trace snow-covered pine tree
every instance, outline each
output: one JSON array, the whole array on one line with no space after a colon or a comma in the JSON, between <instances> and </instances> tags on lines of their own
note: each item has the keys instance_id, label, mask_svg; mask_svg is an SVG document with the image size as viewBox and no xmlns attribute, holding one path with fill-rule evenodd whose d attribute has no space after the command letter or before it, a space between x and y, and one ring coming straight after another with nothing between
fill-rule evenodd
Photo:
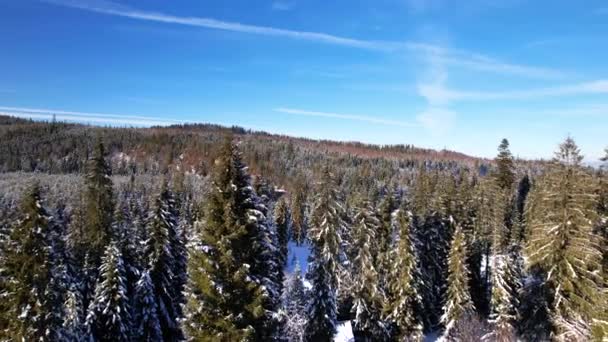
<instances>
[{"instance_id":1,"label":"snow-covered pine tree","mask_svg":"<svg viewBox=\"0 0 608 342\"><path fill-rule=\"evenodd\" d=\"M375 214L375 209L369 201L364 201L359 206L354 221L355 228L354 237L357 254L353 261L355 273L354 284L354 303L352 309L355 315L353 327L353 333L362 341L370 341L383 340L388 337L388 325L383 321L382 313L385 297L379 282L379 275L377 271L373 254L379 252L378 239L376 233L381 225Z\"/></svg>"},{"instance_id":2,"label":"snow-covered pine tree","mask_svg":"<svg viewBox=\"0 0 608 342\"><path fill-rule=\"evenodd\" d=\"M140 273L144 266L140 259L139 242L137 233L133 224L133 216L129 207L129 203L131 194L124 192L118 198L114 214L112 226L112 234L115 238L120 249L126 274L126 282L127 292L131 301L133 300L132 294L134 293L136 284L140 277Z\"/></svg>"},{"instance_id":3,"label":"snow-covered pine tree","mask_svg":"<svg viewBox=\"0 0 608 342\"><path fill-rule=\"evenodd\" d=\"M258 256L251 248L260 236L260 221L255 213L256 203L247 172L236 146L227 138L216 161L212 173L213 187L207 199L203 221L195 223L196 231L191 242L188 265L189 280L186 293L185 320L183 325L187 338L198 341L222 341L261 340L265 332L268 317L264 307L268 292L263 289L259 280L253 274L251 269Z\"/></svg>"},{"instance_id":4,"label":"snow-covered pine tree","mask_svg":"<svg viewBox=\"0 0 608 342\"><path fill-rule=\"evenodd\" d=\"M126 271L125 271L120 250L116 242L111 242L106 248L100 268L100 276L99 281L95 289L95 295L88 308L86 320L87 333L89 341L130 341L131 322L129 300L127 296L126 279Z\"/></svg>"},{"instance_id":5,"label":"snow-covered pine tree","mask_svg":"<svg viewBox=\"0 0 608 342\"><path fill-rule=\"evenodd\" d=\"M417 284L420 275L417 269L417 262L411 235L410 230L412 218L410 212L406 212L403 208L398 211L397 222L399 233L397 247L393 252L390 262L391 265L388 282L388 297L385 303L385 312L394 329L392 335L396 340L421 341L423 337L423 326L419 316L422 309L422 299L418 292L419 283Z\"/></svg>"},{"instance_id":6,"label":"snow-covered pine tree","mask_svg":"<svg viewBox=\"0 0 608 342\"><path fill-rule=\"evenodd\" d=\"M309 236L312 242L312 251L309 269L312 286L312 297L307 309L308 315L308 323L306 329L307 341L331 341L336 329L336 317L337 313L336 292L338 286L339 256L341 241L340 233L344 227L341 215L343 208L340 201L340 197L333 178L327 165L323 170L318 188L311 220Z\"/></svg>"},{"instance_id":7,"label":"snow-covered pine tree","mask_svg":"<svg viewBox=\"0 0 608 342\"><path fill-rule=\"evenodd\" d=\"M164 182L160 193L156 198L154 207L148 220L149 224L149 238L147 242L147 249L149 265L148 266L150 277L152 281L156 299L157 307L157 312L164 340L169 341L174 341L180 338L181 332L178 320L178 304L175 291L174 282L175 258L173 254L173 243L176 238L177 217L174 208L174 198L168 187Z\"/></svg>"},{"instance_id":8,"label":"snow-covered pine tree","mask_svg":"<svg viewBox=\"0 0 608 342\"><path fill-rule=\"evenodd\" d=\"M264 294L264 299L263 304L265 319L260 321L264 323L255 329L259 337L264 340L270 340L278 338L279 328L279 317L278 313L284 277L281 253L279 246L279 241L274 216L273 199L275 195L270 186L265 180L261 179L258 186L259 194L252 193L251 197L254 204L254 208L248 211L249 219L253 221L254 217L257 221L257 235L252 242L252 252L253 260L251 264L251 275L261 283Z\"/></svg>"},{"instance_id":9,"label":"snow-covered pine tree","mask_svg":"<svg viewBox=\"0 0 608 342\"><path fill-rule=\"evenodd\" d=\"M188 256L187 244L188 240L188 236L191 226L188 220L184 219L180 219L176 228L175 237L172 241L172 252L174 259L173 280L174 302L176 306L177 319L180 320L183 318L183 306L186 302L184 293L188 278L187 270Z\"/></svg>"},{"instance_id":10,"label":"snow-covered pine tree","mask_svg":"<svg viewBox=\"0 0 608 342\"><path fill-rule=\"evenodd\" d=\"M288 342L305 342L305 329L307 321L306 309L307 297L307 292L303 282L300 265L296 263L293 273L286 278L286 285L282 296L283 310L283 316L282 335Z\"/></svg>"},{"instance_id":11,"label":"snow-covered pine tree","mask_svg":"<svg viewBox=\"0 0 608 342\"><path fill-rule=\"evenodd\" d=\"M434 213L423 219L414 218L415 235L414 242L420 273L419 293L423 300L424 311L423 316L425 331L436 329L440 322L446 286L447 260L450 245L451 229L449 221L440 216L438 213Z\"/></svg>"},{"instance_id":12,"label":"snow-covered pine tree","mask_svg":"<svg viewBox=\"0 0 608 342\"><path fill-rule=\"evenodd\" d=\"M38 184L33 184L24 195L20 208L22 215L11 232L10 243L7 249L7 254L3 259L4 263L1 267L8 278L7 287L2 289L2 301L6 301L8 311L3 313L7 320L7 329L0 332L0 340L29 341L51 341L57 338L60 327L55 325L55 320L52 314L54 310L50 296L51 289L50 285L53 278L52 268L53 264L52 255L50 220L51 218L41 203L40 190Z\"/></svg>"},{"instance_id":13,"label":"snow-covered pine tree","mask_svg":"<svg viewBox=\"0 0 608 342\"><path fill-rule=\"evenodd\" d=\"M80 342L85 340L86 334L85 308L83 306L82 296L79 289L75 286L66 293L65 302L63 306L64 313L63 330L63 340L69 342Z\"/></svg>"},{"instance_id":14,"label":"snow-covered pine tree","mask_svg":"<svg viewBox=\"0 0 608 342\"><path fill-rule=\"evenodd\" d=\"M142 272L139 280L136 285L134 296L133 319L133 337L135 341L150 342L163 341L163 337L157 309L157 299L153 283L150 277L149 271Z\"/></svg>"},{"instance_id":15,"label":"snow-covered pine tree","mask_svg":"<svg viewBox=\"0 0 608 342\"><path fill-rule=\"evenodd\" d=\"M280 254L281 257L280 262L281 267L284 267L286 265L288 253L288 247L289 233L291 228L290 221L290 217L289 208L286 199L282 196L278 201L275 206L274 215L277 232L278 241Z\"/></svg>"},{"instance_id":16,"label":"snow-covered pine tree","mask_svg":"<svg viewBox=\"0 0 608 342\"><path fill-rule=\"evenodd\" d=\"M530 267L540 267L549 293L549 308L552 327L552 338L556 340L588 340L590 336L590 327L598 309L604 305L602 295L602 281L600 273L601 253L599 247L600 238L593 233L593 226L597 219L596 209L597 199L595 193L596 183L581 166L582 157L575 142L569 136L560 146L555 158L553 167L542 181L538 188L536 208L530 216L529 226L532 231L526 251Z\"/></svg>"},{"instance_id":17,"label":"snow-covered pine tree","mask_svg":"<svg viewBox=\"0 0 608 342\"><path fill-rule=\"evenodd\" d=\"M474 307L470 296L468 284L469 282L469 272L466 266L467 249L465 241L465 237L462 229L457 223L452 220L451 223L455 225L455 229L450 249L448 260L448 277L447 281L448 285L446 293L446 301L443 310L444 312L441 318L441 322L444 327L444 336L449 339L454 338L458 338L458 333L459 325L474 312Z\"/></svg>"},{"instance_id":18,"label":"snow-covered pine tree","mask_svg":"<svg viewBox=\"0 0 608 342\"><path fill-rule=\"evenodd\" d=\"M493 326L493 330L483 338L486 340L500 342L516 341L514 325L517 317L517 293L519 280L515 270L517 260L511 259L511 254L509 254L509 245L504 244L506 229L504 220L505 200L506 195L502 192L498 192L495 198L496 214L497 212L496 223L493 228L492 245L491 271L491 301L490 322Z\"/></svg>"},{"instance_id":19,"label":"snow-covered pine tree","mask_svg":"<svg viewBox=\"0 0 608 342\"><path fill-rule=\"evenodd\" d=\"M373 252L374 264L378 273L379 279L378 279L380 288L385 292L387 285L388 269L390 269L388 262L390 258L390 252L393 241L394 230L393 223L393 214L396 208L396 205L394 197L392 193L388 192L379 204L377 212L379 223L376 235L377 246L376 251Z\"/></svg>"}]
</instances>

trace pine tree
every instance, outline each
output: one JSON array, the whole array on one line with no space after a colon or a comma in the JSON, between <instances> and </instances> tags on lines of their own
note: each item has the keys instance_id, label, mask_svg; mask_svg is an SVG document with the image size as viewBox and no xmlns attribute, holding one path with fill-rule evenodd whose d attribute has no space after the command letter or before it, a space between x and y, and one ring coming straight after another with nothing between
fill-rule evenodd
<instances>
[{"instance_id":1,"label":"pine tree","mask_svg":"<svg viewBox=\"0 0 608 342\"><path fill-rule=\"evenodd\" d=\"M474 307L470 295L468 286L469 280L469 272L466 265L467 250L463 231L459 225L452 221L456 226L451 245L448 261L448 285L446 295L446 302L444 306L444 313L441 318L441 321L444 326L444 336L451 338L458 335L459 324L465 319L474 313Z\"/></svg>"},{"instance_id":2,"label":"pine tree","mask_svg":"<svg viewBox=\"0 0 608 342\"><path fill-rule=\"evenodd\" d=\"M353 261L356 272L355 277L354 300L353 310L355 314L354 324L353 329L355 334L363 341L382 340L388 338L388 330L386 324L382 319L382 313L384 298L384 294L379 283L379 275L374 260L373 253L379 249L376 233L381 224L375 215L373 206L368 201L364 201L355 217L355 243L358 253Z\"/></svg>"},{"instance_id":3,"label":"pine tree","mask_svg":"<svg viewBox=\"0 0 608 342\"><path fill-rule=\"evenodd\" d=\"M336 292L338 287L339 255L341 242L340 233L344 227L341 216L343 208L340 202L340 197L329 169L325 167L318 187L311 221L310 238L313 243L310 267L310 272L312 287L312 298L307 310L308 314L308 323L306 329L307 341L331 341L336 329L336 317L337 313Z\"/></svg>"},{"instance_id":4,"label":"pine tree","mask_svg":"<svg viewBox=\"0 0 608 342\"><path fill-rule=\"evenodd\" d=\"M500 214L505 208L498 208L498 213L497 222L493 228L492 256L491 267L491 310L490 321L493 325L493 331L485 336L483 339L500 342L507 342L516 340L514 333L514 326L517 316L517 291L519 288L519 280L515 270L517 261L517 257L512 258L508 252L509 248L505 245L504 240L505 229L504 216ZM499 207L504 203L504 200L498 199L496 202Z\"/></svg>"},{"instance_id":5,"label":"pine tree","mask_svg":"<svg viewBox=\"0 0 608 342\"><path fill-rule=\"evenodd\" d=\"M8 310L4 314L8 319L6 331L0 331L0 338L21 341L51 341L57 339L59 327L54 325L52 301L50 300L51 284L53 278L52 269L52 247L50 243L50 217L42 205L39 186L35 183L23 197L21 207L22 217L11 232L10 243L2 267L8 276L7 287L1 290Z\"/></svg>"},{"instance_id":6,"label":"pine tree","mask_svg":"<svg viewBox=\"0 0 608 342\"><path fill-rule=\"evenodd\" d=\"M157 313L164 339L167 341L173 341L180 338L180 328L178 322L179 313L177 308L179 304L175 290L174 281L175 259L173 253L174 240L177 238L176 225L176 215L174 211L174 199L172 194L168 188L166 183L164 183L160 193L156 200L155 206L148 221L150 225L148 230L150 235L147 244L150 277L154 288L157 306Z\"/></svg>"},{"instance_id":7,"label":"pine tree","mask_svg":"<svg viewBox=\"0 0 608 342\"><path fill-rule=\"evenodd\" d=\"M267 292L263 289L251 270L258 257L251 248L259 237L260 223L256 210L254 197L249 178L236 146L228 139L216 160L212 175L213 183L212 190L207 199L203 222L196 224L197 229L191 242L188 269L189 280L187 288L184 329L189 339L200 341L234 341L260 339L264 336L267 317L264 305L267 299Z\"/></svg>"},{"instance_id":8,"label":"pine tree","mask_svg":"<svg viewBox=\"0 0 608 342\"><path fill-rule=\"evenodd\" d=\"M537 206L531 216L530 226L531 234L526 252L531 267L540 267L548 289L550 318L553 326L552 338L556 340L588 340L590 332L590 325L598 308L602 306L600 268L601 254L598 243L599 239L593 232L593 224L596 220L596 210L595 182L582 168L580 164L582 159L577 146L571 138L567 138L560 146L554 161L554 165L538 189Z\"/></svg>"},{"instance_id":9,"label":"pine tree","mask_svg":"<svg viewBox=\"0 0 608 342\"><path fill-rule=\"evenodd\" d=\"M373 254L375 264L379 273L379 284L382 289L385 289L387 285L386 282L387 274L383 271L389 268L388 259L390 258L389 253L391 249L394 232L393 221L393 214L395 210L395 201L392 193L388 193L381 202L379 206L377 215L379 219L379 222L376 239L377 243L377 250Z\"/></svg>"},{"instance_id":10,"label":"pine tree","mask_svg":"<svg viewBox=\"0 0 608 342\"><path fill-rule=\"evenodd\" d=\"M84 195L81 199L82 204L70 228L70 242L75 259L78 263L77 272L78 279L73 279L81 284L85 308L89 305L94 293L102 256L107 245L112 237L113 228L112 227L114 207L114 201L111 176L111 169L106 160L106 151L100 138L94 148L92 157L87 162Z\"/></svg>"},{"instance_id":11,"label":"pine tree","mask_svg":"<svg viewBox=\"0 0 608 342\"><path fill-rule=\"evenodd\" d=\"M285 198L280 198L275 207L274 218L275 216L275 223L277 230L279 249L281 258L280 262L282 268L286 265L288 252L288 244L290 225L290 218L289 209Z\"/></svg>"},{"instance_id":12,"label":"pine tree","mask_svg":"<svg viewBox=\"0 0 608 342\"><path fill-rule=\"evenodd\" d=\"M256 329L259 337L264 340L276 339L279 329L278 311L280 306L280 299L283 286L284 274L282 264L282 258L274 215L273 204L272 200L275 196L270 189L268 183L264 182L265 185L260 187L260 195L252 193L252 202L255 208L248 213L250 220L257 219L257 234L254 238L252 245L253 261L251 264L251 272L253 277L258 280L263 291L263 306L265 318L261 320L263 324Z\"/></svg>"},{"instance_id":13,"label":"pine tree","mask_svg":"<svg viewBox=\"0 0 608 342\"><path fill-rule=\"evenodd\" d=\"M306 310L307 296L307 292L303 282L300 265L297 262L293 273L287 278L284 292L282 297L284 322L283 327L283 336L287 341L300 342L305 342L305 329L307 321Z\"/></svg>"},{"instance_id":14,"label":"pine tree","mask_svg":"<svg viewBox=\"0 0 608 342\"><path fill-rule=\"evenodd\" d=\"M99 265L101 257L112 236L112 215L114 211L114 202L111 175L111 169L106 160L106 153L101 138L97 143L93 152L92 158L88 161L85 182L85 196L84 200L85 210L85 220L86 224L81 228L84 230L78 242L85 253L89 254L95 268Z\"/></svg>"},{"instance_id":15,"label":"pine tree","mask_svg":"<svg viewBox=\"0 0 608 342\"><path fill-rule=\"evenodd\" d=\"M512 188L515 178L514 166L513 157L509 149L509 143L507 139L503 139L500 144L498 148L499 153L496 159L497 169L496 179L499 186L503 190Z\"/></svg>"},{"instance_id":16,"label":"pine tree","mask_svg":"<svg viewBox=\"0 0 608 342\"><path fill-rule=\"evenodd\" d=\"M95 290L95 295L88 309L86 320L87 333L92 341L130 341L131 322L129 300L127 296L126 279L126 271L125 271L120 250L115 242L108 244L104 254L100 268L100 278Z\"/></svg>"},{"instance_id":17,"label":"pine tree","mask_svg":"<svg viewBox=\"0 0 608 342\"><path fill-rule=\"evenodd\" d=\"M292 226L291 237L296 243L297 245L301 245L305 240L307 235L306 216L306 197L304 181L303 179L299 179L299 180L294 187L294 189L291 201Z\"/></svg>"},{"instance_id":18,"label":"pine tree","mask_svg":"<svg viewBox=\"0 0 608 342\"><path fill-rule=\"evenodd\" d=\"M450 223L438 214L434 213L426 218L421 222L414 216L415 237L414 241L416 253L419 256L418 261L420 272L420 282L419 293L423 300L424 311L423 319L426 332L436 329L440 321L442 313L442 304L444 300L446 287L447 259L449 248L451 234L451 228Z\"/></svg>"},{"instance_id":19,"label":"pine tree","mask_svg":"<svg viewBox=\"0 0 608 342\"><path fill-rule=\"evenodd\" d=\"M144 271L136 285L134 297L133 320L134 339L138 341L147 342L162 341L163 337L157 309L157 303L156 292L148 271Z\"/></svg>"},{"instance_id":20,"label":"pine tree","mask_svg":"<svg viewBox=\"0 0 608 342\"><path fill-rule=\"evenodd\" d=\"M398 213L397 222L399 229L399 239L397 243L397 247L392 254L391 263L391 270L388 283L389 295L385 303L385 309L388 319L393 325L396 331L394 333L396 339L401 340L421 341L423 337L422 331L423 329L419 316L422 309L422 299L418 292L418 286L417 282L419 278L415 253L410 231L410 227L412 219L411 214L402 209Z\"/></svg>"},{"instance_id":21,"label":"pine tree","mask_svg":"<svg viewBox=\"0 0 608 342\"><path fill-rule=\"evenodd\" d=\"M83 306L82 296L78 288L74 287L67 292L65 303L63 305L65 314L63 324L63 337L65 341L76 342L84 341L86 335L85 322L85 309Z\"/></svg>"}]
</instances>

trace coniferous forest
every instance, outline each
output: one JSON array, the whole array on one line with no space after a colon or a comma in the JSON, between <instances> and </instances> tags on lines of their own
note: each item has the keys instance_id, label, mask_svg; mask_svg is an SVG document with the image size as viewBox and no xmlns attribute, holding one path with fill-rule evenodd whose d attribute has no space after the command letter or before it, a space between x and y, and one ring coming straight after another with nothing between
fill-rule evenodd
<instances>
[{"instance_id":1,"label":"coniferous forest","mask_svg":"<svg viewBox=\"0 0 608 342\"><path fill-rule=\"evenodd\" d=\"M453 151L435 151L408 145L384 146L305 139L212 125L182 125L146 128L97 127L53 121L39 122L0 116L0 341L331 341L344 324L350 325L355 341L608 341L608 175L606 169L587 167L574 139L567 136L555 149L555 156L546 160L520 160L511 155L508 140L496 141L497 153L493 160L472 157Z\"/></svg>"}]
</instances>

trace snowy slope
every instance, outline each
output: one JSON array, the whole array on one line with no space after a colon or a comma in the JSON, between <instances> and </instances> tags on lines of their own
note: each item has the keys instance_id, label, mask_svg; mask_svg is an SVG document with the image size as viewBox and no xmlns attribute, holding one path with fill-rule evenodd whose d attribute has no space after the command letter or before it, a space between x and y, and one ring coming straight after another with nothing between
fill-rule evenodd
<instances>
[{"instance_id":1,"label":"snowy slope","mask_svg":"<svg viewBox=\"0 0 608 342\"><path fill-rule=\"evenodd\" d=\"M337 329L337 331L334 337L334 342L354 342L354 335L353 337L351 322L349 321L344 321L342 322L338 322Z\"/></svg>"}]
</instances>

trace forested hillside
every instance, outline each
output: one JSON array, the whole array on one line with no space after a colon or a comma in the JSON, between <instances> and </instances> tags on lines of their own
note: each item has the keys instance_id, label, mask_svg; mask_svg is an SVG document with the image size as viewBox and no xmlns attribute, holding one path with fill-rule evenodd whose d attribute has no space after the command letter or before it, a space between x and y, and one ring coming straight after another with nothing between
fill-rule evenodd
<instances>
[{"instance_id":1,"label":"forested hillside","mask_svg":"<svg viewBox=\"0 0 608 342\"><path fill-rule=\"evenodd\" d=\"M566 138L551 161L525 161L513 159L507 139L499 142L495 160L486 160L451 151L436 151L409 146L382 146L303 139L211 125L193 125L145 128L106 128L56 122L37 122L0 116L0 341L332 341L339 321L350 321L356 341L419 341L434 335L448 341L608 341L608 176L604 170L583 167L581 152L572 138ZM311 253L303 265L292 259L295 248Z\"/></svg>"}]
</instances>

